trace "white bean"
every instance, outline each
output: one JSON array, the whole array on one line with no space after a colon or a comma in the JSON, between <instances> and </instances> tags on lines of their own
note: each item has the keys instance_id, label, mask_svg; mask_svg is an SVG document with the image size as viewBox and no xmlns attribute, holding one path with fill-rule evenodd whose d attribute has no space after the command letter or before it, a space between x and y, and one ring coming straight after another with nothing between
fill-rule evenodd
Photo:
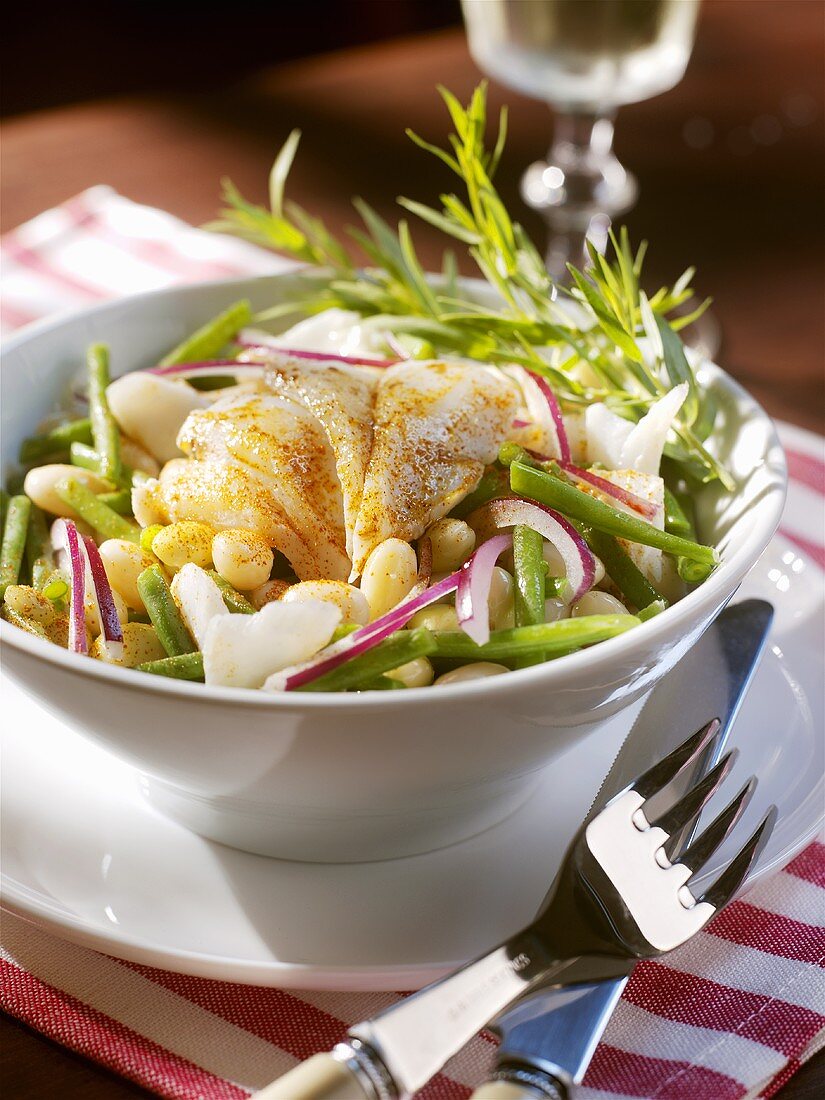
<instances>
[{"instance_id":1,"label":"white bean","mask_svg":"<svg viewBox=\"0 0 825 1100\"><path fill-rule=\"evenodd\" d=\"M247 592L259 587L268 580L274 559L272 550L262 537L252 532L240 529L228 529L218 532L213 538L211 548L212 558L216 570L228 583L241 592Z\"/></svg>"},{"instance_id":2,"label":"white bean","mask_svg":"<svg viewBox=\"0 0 825 1100\"><path fill-rule=\"evenodd\" d=\"M543 557L548 566L548 576L555 578L562 578L566 576L566 568L560 553L551 542L545 541L543 548ZM605 569L603 564L597 556L593 554L594 564L594 575L593 586L598 585L605 576Z\"/></svg>"},{"instance_id":3,"label":"white bean","mask_svg":"<svg viewBox=\"0 0 825 1100\"><path fill-rule=\"evenodd\" d=\"M54 515L74 519L78 518L76 513L60 499L55 490L56 483L67 476L72 478L96 494L108 491L112 488L110 483L102 479L96 474L83 468L66 464L51 464L34 468L27 473L24 480L24 492L37 506Z\"/></svg>"},{"instance_id":4,"label":"white bean","mask_svg":"<svg viewBox=\"0 0 825 1100\"><path fill-rule=\"evenodd\" d=\"M259 610L268 603L281 599L290 586L288 582L280 579L273 579L267 581L249 594L250 601L257 610Z\"/></svg>"},{"instance_id":5,"label":"white bean","mask_svg":"<svg viewBox=\"0 0 825 1100\"><path fill-rule=\"evenodd\" d=\"M422 609L414 614L410 620L408 625L410 629L423 627L435 632L442 632L457 631L459 627L456 609L450 605L437 604Z\"/></svg>"},{"instance_id":6,"label":"white bean","mask_svg":"<svg viewBox=\"0 0 825 1100\"><path fill-rule=\"evenodd\" d=\"M360 587L369 605L371 618L376 619L390 610L408 595L416 582L418 569L416 553L410 544L396 538L389 538L374 548L367 559L363 570Z\"/></svg>"},{"instance_id":7,"label":"white bean","mask_svg":"<svg viewBox=\"0 0 825 1100\"><path fill-rule=\"evenodd\" d=\"M568 606L560 599L553 597L545 600L545 622L553 622L569 616Z\"/></svg>"},{"instance_id":8,"label":"white bean","mask_svg":"<svg viewBox=\"0 0 825 1100\"><path fill-rule=\"evenodd\" d=\"M566 576L566 568L561 555L552 542L545 541L542 550L543 557L548 567L548 576L556 578L562 578Z\"/></svg>"},{"instance_id":9,"label":"white bean","mask_svg":"<svg viewBox=\"0 0 825 1100\"><path fill-rule=\"evenodd\" d=\"M121 435L120 444L120 453L123 463L134 470L144 472L152 478L156 478L160 471L159 463L137 442Z\"/></svg>"},{"instance_id":10,"label":"white bean","mask_svg":"<svg viewBox=\"0 0 825 1100\"><path fill-rule=\"evenodd\" d=\"M90 656L108 663L134 668L143 663L160 659L168 655L161 644L153 627L147 624L137 623L128 623L123 626L123 646L122 655L116 659L109 656L104 637L100 636L95 640L90 649Z\"/></svg>"},{"instance_id":11,"label":"white bean","mask_svg":"<svg viewBox=\"0 0 825 1100\"><path fill-rule=\"evenodd\" d=\"M402 683L409 688L429 686L434 680L434 672L431 662L425 657L419 657L397 668L386 673L388 677Z\"/></svg>"},{"instance_id":12,"label":"white bean","mask_svg":"<svg viewBox=\"0 0 825 1100\"><path fill-rule=\"evenodd\" d=\"M514 627L514 582L511 574L499 566L494 567L488 602L491 629L495 630L508 629Z\"/></svg>"},{"instance_id":13,"label":"white bean","mask_svg":"<svg viewBox=\"0 0 825 1100\"><path fill-rule=\"evenodd\" d=\"M591 590L580 598L571 608L571 617L580 617L590 615L601 615L630 614L623 603L610 594L602 591Z\"/></svg>"},{"instance_id":14,"label":"white bean","mask_svg":"<svg viewBox=\"0 0 825 1100\"><path fill-rule=\"evenodd\" d=\"M451 572L459 568L467 559L474 550L476 539L475 533L463 519L443 518L431 526L426 533L432 544L432 567L434 572Z\"/></svg>"},{"instance_id":15,"label":"white bean","mask_svg":"<svg viewBox=\"0 0 825 1100\"><path fill-rule=\"evenodd\" d=\"M492 662L478 662L464 665L443 674L434 681L434 686L442 686L495 676L510 671L503 665Z\"/></svg>"},{"instance_id":16,"label":"white bean","mask_svg":"<svg viewBox=\"0 0 825 1100\"><path fill-rule=\"evenodd\" d=\"M198 522L185 520L170 524L156 534L152 542L152 553L171 569L178 569L190 562L207 569L212 563L212 546L214 530L206 525Z\"/></svg>"},{"instance_id":17,"label":"white bean","mask_svg":"<svg viewBox=\"0 0 825 1100\"><path fill-rule=\"evenodd\" d=\"M11 585L5 590L4 603L13 611L25 618L33 621L44 627L49 626L56 618L55 608L51 601L33 588L25 585Z\"/></svg>"},{"instance_id":18,"label":"white bean","mask_svg":"<svg viewBox=\"0 0 825 1100\"><path fill-rule=\"evenodd\" d=\"M362 591L342 581L320 580L302 582L289 586L280 598L284 603L317 600L330 603L338 607L342 615L341 624L365 625L370 619L370 607Z\"/></svg>"},{"instance_id":19,"label":"white bean","mask_svg":"<svg viewBox=\"0 0 825 1100\"><path fill-rule=\"evenodd\" d=\"M145 607L137 588L137 579L143 571L156 563L155 557L141 549L141 547L129 541L120 539L112 539L104 541L99 548L101 558L111 587L123 597L128 607L138 611L144 611Z\"/></svg>"}]
</instances>

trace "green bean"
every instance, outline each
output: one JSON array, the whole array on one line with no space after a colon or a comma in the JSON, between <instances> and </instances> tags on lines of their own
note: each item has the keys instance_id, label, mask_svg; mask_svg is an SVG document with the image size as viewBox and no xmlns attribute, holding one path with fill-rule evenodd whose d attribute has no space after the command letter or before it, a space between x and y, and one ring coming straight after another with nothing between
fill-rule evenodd
<instances>
[{"instance_id":1,"label":"green bean","mask_svg":"<svg viewBox=\"0 0 825 1100\"><path fill-rule=\"evenodd\" d=\"M24 494L25 472L20 470L8 476L6 486L9 494L12 496Z\"/></svg>"},{"instance_id":2,"label":"green bean","mask_svg":"<svg viewBox=\"0 0 825 1100\"><path fill-rule=\"evenodd\" d=\"M676 562L678 575L685 583L696 584L704 582L713 570L702 563L697 563L684 556L678 556ZM695 524L693 502L688 494L671 494L674 504L678 508L686 528L686 537L695 538Z\"/></svg>"},{"instance_id":3,"label":"green bean","mask_svg":"<svg viewBox=\"0 0 825 1100\"><path fill-rule=\"evenodd\" d=\"M195 650L194 652L173 656L143 663L137 666L139 671L162 676L190 681L204 681L203 657L201 652Z\"/></svg>"},{"instance_id":4,"label":"green bean","mask_svg":"<svg viewBox=\"0 0 825 1100\"><path fill-rule=\"evenodd\" d=\"M545 599L556 598L562 598L567 591L566 577L554 577L547 575L545 578Z\"/></svg>"},{"instance_id":5,"label":"green bean","mask_svg":"<svg viewBox=\"0 0 825 1100\"><path fill-rule=\"evenodd\" d=\"M165 367L214 358L237 333L242 328L250 322L252 315L250 303L246 300L240 300L197 330L164 357L158 365Z\"/></svg>"},{"instance_id":6,"label":"green bean","mask_svg":"<svg viewBox=\"0 0 825 1100\"><path fill-rule=\"evenodd\" d=\"M43 585L42 594L53 603L58 604L69 594L70 586L68 582L59 570L54 570L46 579Z\"/></svg>"},{"instance_id":7,"label":"green bean","mask_svg":"<svg viewBox=\"0 0 825 1100\"><path fill-rule=\"evenodd\" d=\"M90 419L84 418L62 424L45 433L25 439L20 447L19 458L20 463L29 463L68 449L72 443L79 442L87 445L92 443L92 428Z\"/></svg>"},{"instance_id":8,"label":"green bean","mask_svg":"<svg viewBox=\"0 0 825 1100\"><path fill-rule=\"evenodd\" d=\"M204 392L208 392L236 385L236 375L221 375L215 376L192 377L187 380L189 385L198 390Z\"/></svg>"},{"instance_id":9,"label":"green bean","mask_svg":"<svg viewBox=\"0 0 825 1100\"><path fill-rule=\"evenodd\" d=\"M527 450L518 444L512 441L507 441L500 447L498 455L498 460L500 464L506 467L510 467L513 463L518 462L531 467L537 468L541 468L540 462L532 457Z\"/></svg>"},{"instance_id":10,"label":"green bean","mask_svg":"<svg viewBox=\"0 0 825 1100\"><path fill-rule=\"evenodd\" d=\"M124 518L102 501L90 490L72 477L59 479L55 486L55 492L64 502L98 533L106 539L117 538L139 543L140 535L140 528Z\"/></svg>"},{"instance_id":11,"label":"green bean","mask_svg":"<svg viewBox=\"0 0 825 1100\"><path fill-rule=\"evenodd\" d=\"M516 627L543 624L545 617L545 576L548 569L543 557L543 540L540 534L531 528L523 525L516 525L513 530L513 545L515 588L514 609Z\"/></svg>"},{"instance_id":12,"label":"green bean","mask_svg":"<svg viewBox=\"0 0 825 1100\"><path fill-rule=\"evenodd\" d=\"M471 492L451 511L450 516L457 518L464 518L480 507L504 493L506 488L503 471L496 469L486 471L475 490Z\"/></svg>"},{"instance_id":13,"label":"green bean","mask_svg":"<svg viewBox=\"0 0 825 1100\"><path fill-rule=\"evenodd\" d=\"M70 445L69 455L71 464L88 470L102 476L100 458L94 448L83 443L75 442ZM121 464L121 472L117 484L118 488L126 489L131 487L134 472L131 468Z\"/></svg>"},{"instance_id":14,"label":"green bean","mask_svg":"<svg viewBox=\"0 0 825 1100\"><path fill-rule=\"evenodd\" d=\"M713 566L719 562L718 553L714 548L701 545L657 528L638 518L619 511L547 472L516 463L511 468L511 486L515 492L558 510L567 517L578 520L597 530Z\"/></svg>"},{"instance_id":15,"label":"green bean","mask_svg":"<svg viewBox=\"0 0 825 1100\"><path fill-rule=\"evenodd\" d=\"M329 644L331 644L355 632L360 627L356 624L348 623L337 626L333 632Z\"/></svg>"},{"instance_id":16,"label":"green bean","mask_svg":"<svg viewBox=\"0 0 825 1100\"><path fill-rule=\"evenodd\" d=\"M664 599L660 599L651 603L639 611L638 618L643 622L655 617L663 611L667 609L668 604Z\"/></svg>"},{"instance_id":17,"label":"green bean","mask_svg":"<svg viewBox=\"0 0 825 1100\"><path fill-rule=\"evenodd\" d=\"M140 547L148 553L152 553L152 546L155 536L164 528L164 524L152 524L142 529L140 536Z\"/></svg>"},{"instance_id":18,"label":"green bean","mask_svg":"<svg viewBox=\"0 0 825 1100\"><path fill-rule=\"evenodd\" d=\"M110 380L108 347L101 344L94 344L89 347L87 355L88 379L88 391L94 448L98 456L100 465L99 470L101 476L117 485L121 476L120 437L118 426L109 407L106 390Z\"/></svg>"},{"instance_id":19,"label":"green bean","mask_svg":"<svg viewBox=\"0 0 825 1100\"><path fill-rule=\"evenodd\" d=\"M111 509L120 515L132 515L131 492L127 487L110 492L98 494L97 499Z\"/></svg>"},{"instance_id":20,"label":"green bean","mask_svg":"<svg viewBox=\"0 0 825 1100\"><path fill-rule=\"evenodd\" d=\"M2 534L5 527L5 523L9 500L9 493L4 489L0 487L0 539L2 539Z\"/></svg>"},{"instance_id":21,"label":"green bean","mask_svg":"<svg viewBox=\"0 0 825 1100\"><path fill-rule=\"evenodd\" d=\"M233 613L254 614L256 609L243 595L238 592L215 570L208 570L209 574L215 582L220 590L226 607Z\"/></svg>"},{"instance_id":22,"label":"green bean","mask_svg":"<svg viewBox=\"0 0 825 1100\"><path fill-rule=\"evenodd\" d=\"M613 536L589 527L584 524L576 524L591 550L602 562L608 575L628 602L641 609L657 601L663 600L662 596L639 569L619 542Z\"/></svg>"},{"instance_id":23,"label":"green bean","mask_svg":"<svg viewBox=\"0 0 825 1100\"><path fill-rule=\"evenodd\" d=\"M678 498L665 486L664 493L665 517L665 530L682 537L694 539L695 533L693 525L680 504Z\"/></svg>"},{"instance_id":24,"label":"green bean","mask_svg":"<svg viewBox=\"0 0 825 1100\"><path fill-rule=\"evenodd\" d=\"M639 618L629 615L592 615L492 632L489 641L479 646L462 631L437 633L435 657L448 659L505 661L516 660L531 653L542 652L550 656L558 656L577 648L611 638L639 624Z\"/></svg>"},{"instance_id":25,"label":"green bean","mask_svg":"<svg viewBox=\"0 0 825 1100\"><path fill-rule=\"evenodd\" d=\"M347 661L297 690L302 691L332 691L363 690L365 686L383 674L419 657L426 656L434 652L436 648L435 636L425 628L418 629L398 631L368 651Z\"/></svg>"},{"instance_id":26,"label":"green bean","mask_svg":"<svg viewBox=\"0 0 825 1100\"><path fill-rule=\"evenodd\" d=\"M194 652L197 648L183 620L169 588L158 565L152 565L138 576L137 585L138 591L161 643L169 656L178 656Z\"/></svg>"},{"instance_id":27,"label":"green bean","mask_svg":"<svg viewBox=\"0 0 825 1100\"><path fill-rule=\"evenodd\" d=\"M149 625L151 625L151 619L145 612L141 612L128 608L127 619L129 623L139 623Z\"/></svg>"},{"instance_id":28,"label":"green bean","mask_svg":"<svg viewBox=\"0 0 825 1100\"><path fill-rule=\"evenodd\" d=\"M679 576L685 583L692 584L698 584L703 582L710 576L713 571L713 566L695 561L681 555L677 560L677 571Z\"/></svg>"},{"instance_id":29,"label":"green bean","mask_svg":"<svg viewBox=\"0 0 825 1100\"><path fill-rule=\"evenodd\" d=\"M382 675L364 683L357 689L361 691L386 690L390 690L407 689L405 684L386 675Z\"/></svg>"},{"instance_id":30,"label":"green bean","mask_svg":"<svg viewBox=\"0 0 825 1100\"><path fill-rule=\"evenodd\" d=\"M0 599L4 597L7 587L18 582L26 543L31 504L29 498L23 495L11 497L9 502L0 551Z\"/></svg>"},{"instance_id":31,"label":"green bean","mask_svg":"<svg viewBox=\"0 0 825 1100\"><path fill-rule=\"evenodd\" d=\"M52 575L55 569L54 559L48 526L43 511L33 504L30 511L26 545L26 554L33 588L41 591Z\"/></svg>"}]
</instances>

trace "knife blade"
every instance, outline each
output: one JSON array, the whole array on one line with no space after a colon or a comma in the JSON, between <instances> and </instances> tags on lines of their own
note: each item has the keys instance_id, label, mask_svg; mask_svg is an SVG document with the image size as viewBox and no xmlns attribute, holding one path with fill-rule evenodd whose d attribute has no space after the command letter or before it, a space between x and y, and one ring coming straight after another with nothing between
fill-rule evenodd
<instances>
[{"instance_id":1,"label":"knife blade","mask_svg":"<svg viewBox=\"0 0 825 1100\"><path fill-rule=\"evenodd\" d=\"M691 730L699 728L713 716L719 717L722 727L697 765L670 788L669 798L678 797L719 760L761 655L773 617L773 607L764 600L749 600L727 607L674 669L652 691L628 733L587 814L588 821L639 774L678 745ZM628 962L626 976L571 988L533 991L490 1027L501 1036L494 1078L525 1089L523 1096L563 1097L567 1089L580 1082L634 965ZM494 1098L488 1084L474 1095Z\"/></svg>"}]
</instances>

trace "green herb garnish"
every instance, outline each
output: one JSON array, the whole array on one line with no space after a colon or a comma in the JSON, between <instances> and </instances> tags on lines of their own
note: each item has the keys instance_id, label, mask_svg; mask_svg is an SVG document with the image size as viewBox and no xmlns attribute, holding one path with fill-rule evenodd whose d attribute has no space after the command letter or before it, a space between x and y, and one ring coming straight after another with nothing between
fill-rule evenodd
<instances>
[{"instance_id":1,"label":"green herb garnish","mask_svg":"<svg viewBox=\"0 0 825 1100\"><path fill-rule=\"evenodd\" d=\"M444 149L408 130L413 142L440 160L460 181L459 192L444 192L438 210L402 196L400 206L464 246L501 303L498 309L463 298L457 288L454 254L446 251L442 280L429 281L418 258L406 219L393 228L362 199L353 200L363 225L346 231L367 257L367 266L359 269L346 248L318 219L284 198L285 183L301 134L294 130L275 160L270 177L270 209L248 202L230 181L224 181L224 208L210 229L231 233L317 267L326 278L309 285L305 297L258 314L259 323L296 313L315 314L333 306L359 312L370 326L415 340L435 354L457 354L484 362L519 364L548 378L567 413L600 400L629 420L638 421L654 401L676 384L687 381L690 393L674 425L678 441L667 452L686 474L701 481L720 480L729 491L735 487L732 478L702 444L710 415L678 333L708 306L707 300L688 316L672 317L673 311L693 297L691 267L673 284L647 297L639 284L647 243L633 251L625 228L611 236L612 260L589 247L590 265L585 271L570 266L571 287L554 285L539 253L521 226L511 219L492 181L506 140L507 114L502 110L495 143L488 149L485 139L487 124L486 85L481 83L465 108L447 89L439 88L454 128ZM584 362L589 367L585 383L573 369Z\"/></svg>"}]
</instances>

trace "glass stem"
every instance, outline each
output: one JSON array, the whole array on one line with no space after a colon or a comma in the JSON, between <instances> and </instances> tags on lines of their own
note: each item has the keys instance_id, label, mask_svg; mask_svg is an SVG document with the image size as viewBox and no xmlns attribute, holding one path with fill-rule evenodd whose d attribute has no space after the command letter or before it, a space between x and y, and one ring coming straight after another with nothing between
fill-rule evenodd
<instances>
[{"instance_id":1,"label":"glass stem","mask_svg":"<svg viewBox=\"0 0 825 1100\"><path fill-rule=\"evenodd\" d=\"M617 160L613 151L614 116L608 112L560 111L556 115L554 139L546 162L539 162L529 168L522 183L523 196L528 204L541 211L549 225L550 237L547 254L548 269L555 279L568 280L567 262L581 266L585 257L584 246L585 238L589 238L602 251L612 219L632 207L637 195L636 182Z\"/></svg>"}]
</instances>

